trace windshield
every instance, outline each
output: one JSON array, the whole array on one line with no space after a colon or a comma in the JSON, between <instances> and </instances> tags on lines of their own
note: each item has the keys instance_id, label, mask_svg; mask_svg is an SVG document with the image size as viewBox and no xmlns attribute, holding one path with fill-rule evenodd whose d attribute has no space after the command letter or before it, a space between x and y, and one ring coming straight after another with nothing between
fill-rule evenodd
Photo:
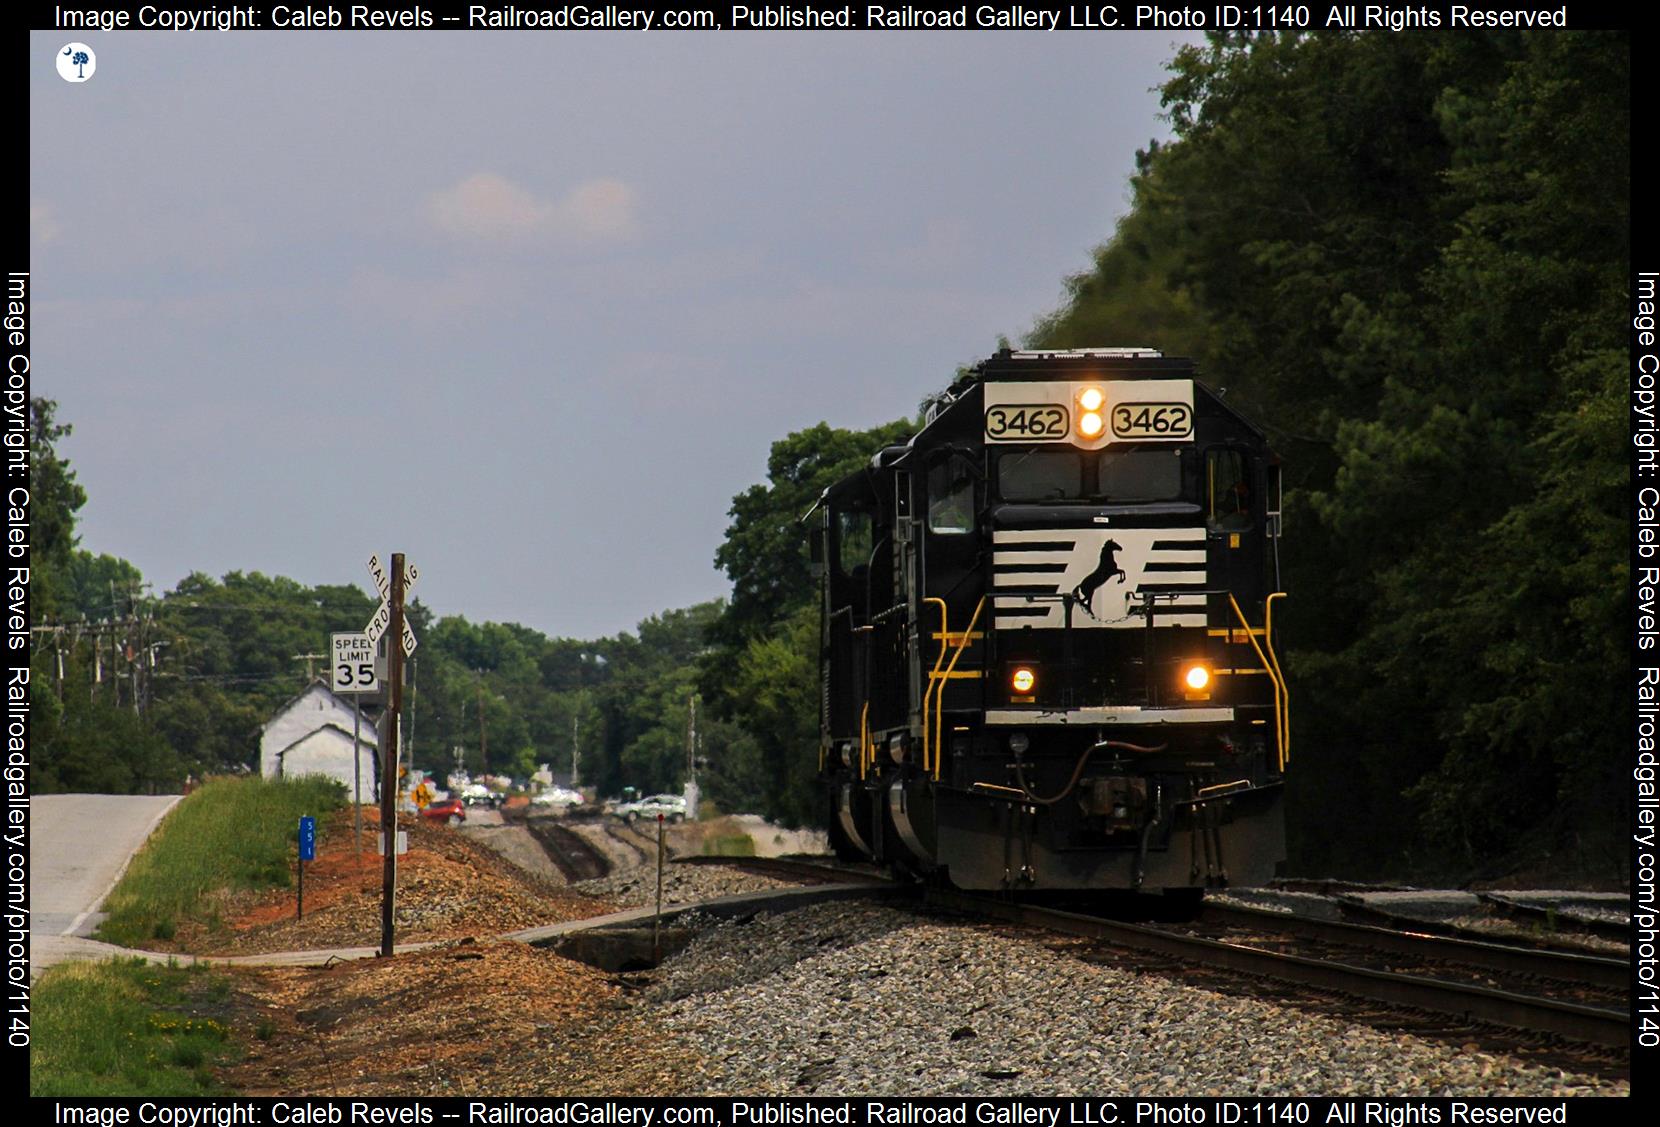
<instances>
[{"instance_id":1,"label":"windshield","mask_svg":"<svg viewBox=\"0 0 1660 1127\"><path fill-rule=\"evenodd\" d=\"M1005 454L998 462L998 481L1000 494L1005 501L1075 500L1082 498L1082 456L1077 452L1065 450L1041 450L1015 454Z\"/></svg>"},{"instance_id":2,"label":"windshield","mask_svg":"<svg viewBox=\"0 0 1660 1127\"><path fill-rule=\"evenodd\" d=\"M1032 502L1088 500L1125 503L1177 500L1183 497L1182 450L1168 445L1108 449L1094 453L1049 449L1004 453L997 463L997 484L1001 499L1010 502Z\"/></svg>"},{"instance_id":3,"label":"windshield","mask_svg":"<svg viewBox=\"0 0 1660 1127\"><path fill-rule=\"evenodd\" d=\"M1182 491L1181 462L1180 450L1167 448L1144 448L1124 451L1102 451L1098 457L1097 495L1113 501L1159 501L1179 498Z\"/></svg>"}]
</instances>

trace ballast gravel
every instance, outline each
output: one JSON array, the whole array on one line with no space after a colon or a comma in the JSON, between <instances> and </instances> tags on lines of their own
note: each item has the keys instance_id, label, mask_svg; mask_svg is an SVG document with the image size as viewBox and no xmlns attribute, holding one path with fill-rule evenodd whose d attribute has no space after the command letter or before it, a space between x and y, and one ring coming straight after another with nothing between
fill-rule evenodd
<instances>
[{"instance_id":1,"label":"ballast gravel","mask_svg":"<svg viewBox=\"0 0 1660 1127\"><path fill-rule=\"evenodd\" d=\"M795 886L797 882L777 879L722 866L680 865L670 863L663 870L663 902L665 906L680 905L727 895ZM605 877L579 882L571 886L576 892L606 899L624 907L645 907L656 903L657 876L655 866L640 866L621 870Z\"/></svg>"},{"instance_id":2,"label":"ballast gravel","mask_svg":"<svg viewBox=\"0 0 1660 1127\"><path fill-rule=\"evenodd\" d=\"M665 963L643 999L644 1012L696 1056L708 1094L781 1095L1391 1095L1506 1096L1629 1095L1629 1082L1563 1072L1516 1057L1386 1032L1348 1021L1184 985L1169 978L1078 960L1014 931L934 919L876 906L840 903L710 926L679 956Z\"/></svg>"}]
</instances>

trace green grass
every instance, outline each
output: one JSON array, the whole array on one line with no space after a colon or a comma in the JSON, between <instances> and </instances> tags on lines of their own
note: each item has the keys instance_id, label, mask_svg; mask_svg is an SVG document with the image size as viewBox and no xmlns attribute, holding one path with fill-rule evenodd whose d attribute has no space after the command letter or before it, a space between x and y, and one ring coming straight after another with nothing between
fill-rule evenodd
<instances>
[{"instance_id":1,"label":"green grass","mask_svg":"<svg viewBox=\"0 0 1660 1127\"><path fill-rule=\"evenodd\" d=\"M213 1067L239 1058L241 1050L224 1017L230 981L204 967L159 966L125 959L98 963L69 963L47 969L36 985L33 998L33 1030L29 1060L31 1096L92 1096L137 1095L196 1096L224 1094L226 1090L214 1080Z\"/></svg>"},{"instance_id":2,"label":"green grass","mask_svg":"<svg viewBox=\"0 0 1660 1127\"><path fill-rule=\"evenodd\" d=\"M740 833L731 835L710 835L705 837L702 846L702 853L709 856L736 857L755 856L754 842L749 835Z\"/></svg>"},{"instance_id":3,"label":"green grass","mask_svg":"<svg viewBox=\"0 0 1660 1127\"><path fill-rule=\"evenodd\" d=\"M119 945L141 947L156 939L172 939L180 919L198 919L211 927L219 925L214 909L217 891L287 887L292 880L299 816L317 816L322 839L324 815L344 804L344 793L337 783L324 779L270 780L252 777L209 781L177 804L136 857L103 906L108 916L98 929L97 937Z\"/></svg>"}]
</instances>

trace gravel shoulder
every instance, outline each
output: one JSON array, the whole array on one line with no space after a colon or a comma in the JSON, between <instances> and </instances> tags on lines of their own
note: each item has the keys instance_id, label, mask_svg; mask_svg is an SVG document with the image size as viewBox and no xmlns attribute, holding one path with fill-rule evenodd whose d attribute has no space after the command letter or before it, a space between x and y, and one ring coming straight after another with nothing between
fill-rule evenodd
<instances>
[{"instance_id":1,"label":"gravel shoulder","mask_svg":"<svg viewBox=\"0 0 1660 1127\"><path fill-rule=\"evenodd\" d=\"M444 946L321 969L268 968L237 972L238 998L273 1033L224 1079L245 1092L389 1095L1285 1095L1625 1096L1630 1082L1563 1071L1520 1056L1382 1031L1363 1024L1070 955L1031 933L858 903L828 904L722 923L693 919L700 932L687 949L654 971L613 975L541 949L489 939L482 901L499 882L530 915L572 917L654 902L656 866L637 865L563 888L537 879L464 835L432 826L418 845L455 865L438 900L454 897L457 913L427 922ZM664 870L664 902L672 904L790 883L722 867L670 865Z\"/></svg>"},{"instance_id":2,"label":"gravel shoulder","mask_svg":"<svg viewBox=\"0 0 1660 1127\"><path fill-rule=\"evenodd\" d=\"M994 927L940 922L883 907L827 905L710 929L665 968L646 996L706 1062L712 1091L778 1094L1088 1095L1107 1092L1146 1095L1375 1095L1506 1096L1629 1095L1629 1082L1570 1074L1513 1057L1377 1031L1370 1027L1077 959L1053 951L1031 936Z\"/></svg>"}]
</instances>

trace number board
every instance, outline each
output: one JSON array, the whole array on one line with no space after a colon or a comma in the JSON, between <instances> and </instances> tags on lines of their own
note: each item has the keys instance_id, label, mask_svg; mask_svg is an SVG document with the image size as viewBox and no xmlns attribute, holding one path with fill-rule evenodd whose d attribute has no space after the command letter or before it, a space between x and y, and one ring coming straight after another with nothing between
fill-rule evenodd
<instances>
[{"instance_id":1,"label":"number board","mask_svg":"<svg viewBox=\"0 0 1660 1127\"><path fill-rule=\"evenodd\" d=\"M376 647L366 633L338 633L331 635L331 687L334 692L366 694L379 692L379 681L376 674Z\"/></svg>"},{"instance_id":2,"label":"number board","mask_svg":"<svg viewBox=\"0 0 1660 1127\"><path fill-rule=\"evenodd\" d=\"M984 439L990 443L1067 443L1090 451L1118 442L1161 442L1190 440L1194 431L1193 381L1184 379L1144 380L1105 379L1021 382L988 382L985 386ZM1098 388L1102 401L1086 406L1085 391ZM1086 436L1091 428L1095 437Z\"/></svg>"},{"instance_id":3,"label":"number board","mask_svg":"<svg viewBox=\"0 0 1660 1127\"><path fill-rule=\"evenodd\" d=\"M1041 441L1067 438L1070 422L1068 409L1064 406L1052 404L1011 404L989 407L986 412L986 432L988 439L996 441Z\"/></svg>"},{"instance_id":4,"label":"number board","mask_svg":"<svg viewBox=\"0 0 1660 1127\"><path fill-rule=\"evenodd\" d=\"M298 855L300 861L310 861L315 860L316 825L314 816L301 816L299 820L298 837Z\"/></svg>"},{"instance_id":5,"label":"number board","mask_svg":"<svg viewBox=\"0 0 1660 1127\"><path fill-rule=\"evenodd\" d=\"M1186 438L1192 433L1192 411L1187 405L1178 403L1147 403L1137 402L1115 404L1110 413L1113 435L1118 438L1135 439Z\"/></svg>"}]
</instances>

